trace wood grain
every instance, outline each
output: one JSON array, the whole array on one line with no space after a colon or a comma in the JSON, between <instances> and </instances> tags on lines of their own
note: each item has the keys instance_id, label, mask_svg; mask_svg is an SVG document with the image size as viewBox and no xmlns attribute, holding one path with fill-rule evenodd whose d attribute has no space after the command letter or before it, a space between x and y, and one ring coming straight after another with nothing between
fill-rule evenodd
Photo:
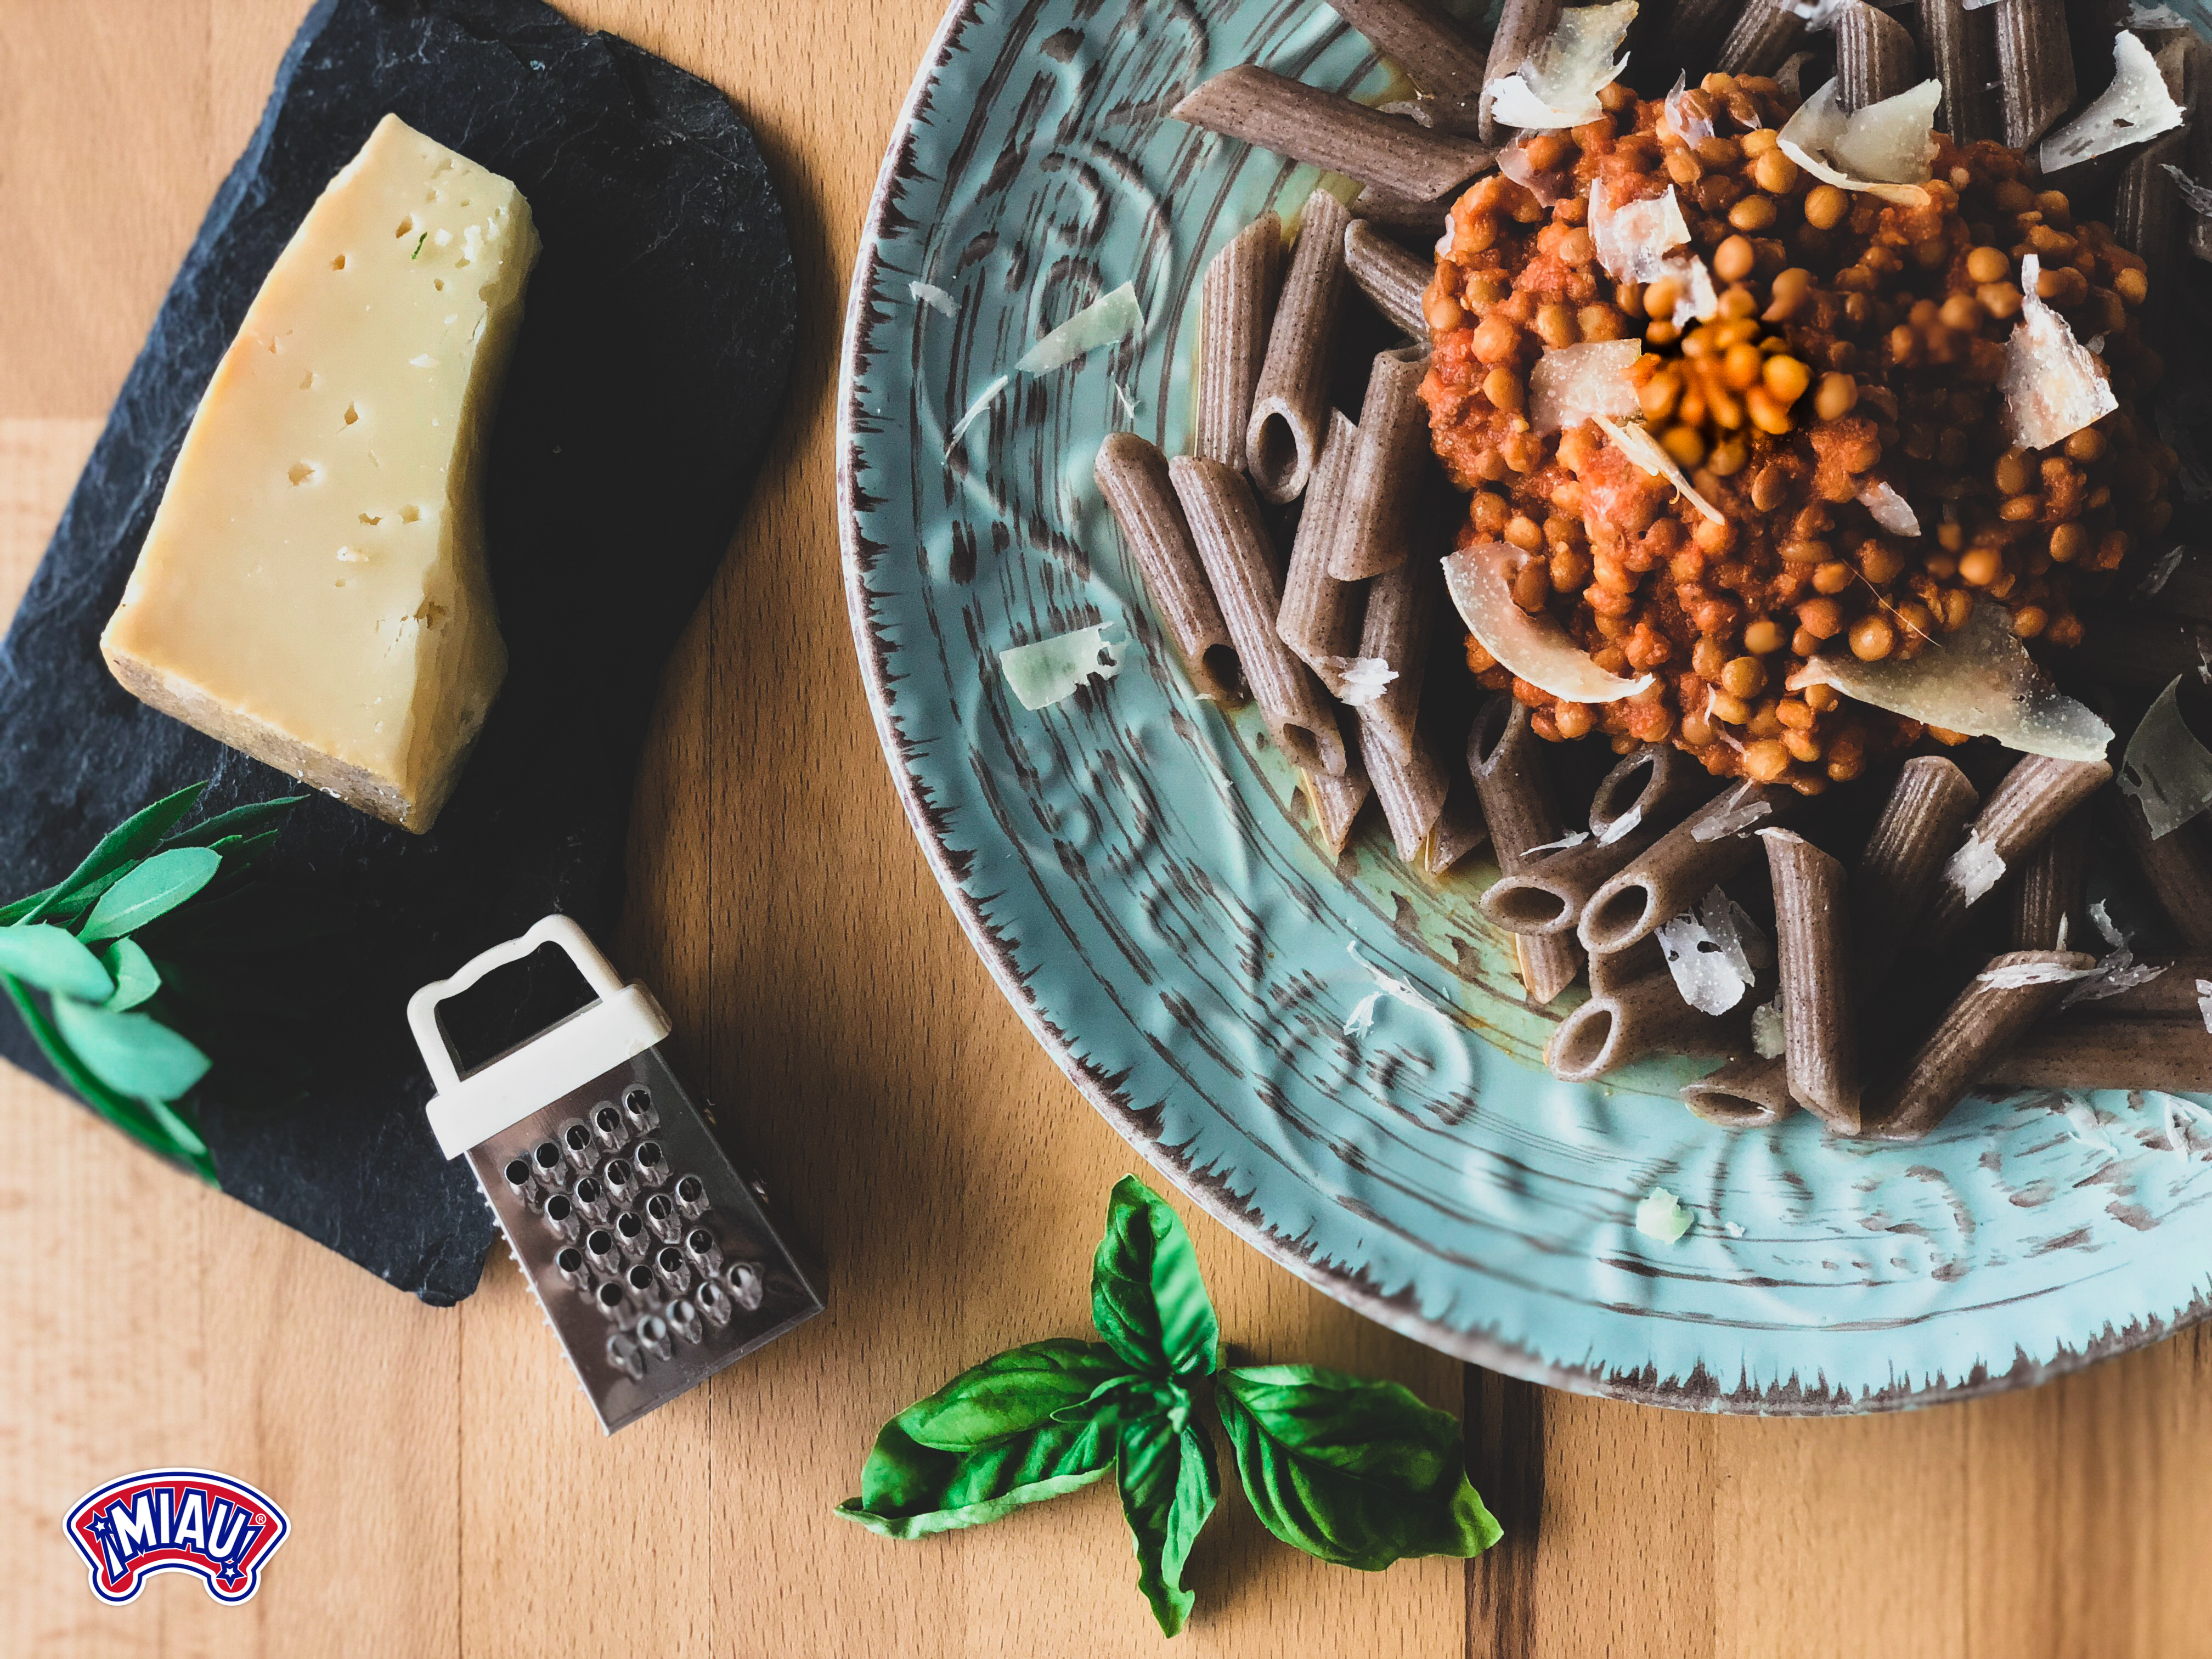
<instances>
[{"instance_id":1,"label":"wood grain","mask_svg":"<svg viewBox=\"0 0 2212 1659\"><path fill-rule=\"evenodd\" d=\"M1111 1493L1097 1488L975 1534L896 1547L830 1518L882 1417L996 1346L1085 1327L1084 1267L1111 1179L1137 1161L1042 1058L962 939L902 821L862 703L837 580L830 441L836 328L866 200L894 113L938 15L937 0L597 1L574 9L721 84L756 122L791 211L808 299L788 422L715 589L671 663L635 806L623 963L661 992L690 1060L830 1263L830 1314L611 1443L601 1439L505 1256L460 1309L427 1310L256 1214L152 1164L70 1103L11 1073L1 1075L0 1285L16 1322L0 1366L2 1651L30 1655L1108 1654L1156 1651ZM1827 1422L1711 1421L1562 1395L1459 1368L1340 1310L1185 1207L1229 1332L1254 1358L1309 1358L1395 1377L1467 1414L1478 1477L1511 1530L1507 1545L1473 1568L1424 1561L1374 1577L1322 1568L1272 1540L1234 1498L1192 1564L1200 1607L1183 1651L1504 1656L1866 1654L1913 1659L2212 1653L2191 1590L2212 1511L2212 1339L2197 1333L2031 1394L1893 1418ZM14 604L210 193L249 132L304 0L0 0L0 211L14 228L0 272L0 609ZM163 1462L204 1462L265 1486L295 1523L258 1599L237 1611L169 1577L120 1611L94 1602L58 1522L100 1480Z\"/></svg>"}]
</instances>

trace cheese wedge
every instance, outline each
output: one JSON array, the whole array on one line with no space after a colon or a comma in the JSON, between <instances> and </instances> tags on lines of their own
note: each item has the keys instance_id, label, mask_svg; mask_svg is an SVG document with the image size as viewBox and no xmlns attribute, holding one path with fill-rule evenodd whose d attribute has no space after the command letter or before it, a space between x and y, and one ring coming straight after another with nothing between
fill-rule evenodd
<instances>
[{"instance_id":1,"label":"cheese wedge","mask_svg":"<svg viewBox=\"0 0 2212 1659\"><path fill-rule=\"evenodd\" d=\"M538 244L528 205L514 185L388 115L314 204L268 276L201 401L125 594L102 635L102 653L120 684L146 702L372 815L418 832L428 830L452 790L505 676L507 659L485 562L477 489L491 419Z\"/></svg>"}]
</instances>

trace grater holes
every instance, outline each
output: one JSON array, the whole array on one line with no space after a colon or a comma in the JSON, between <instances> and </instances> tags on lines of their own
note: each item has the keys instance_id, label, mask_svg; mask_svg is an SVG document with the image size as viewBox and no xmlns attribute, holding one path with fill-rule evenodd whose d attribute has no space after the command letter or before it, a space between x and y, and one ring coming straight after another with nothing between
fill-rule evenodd
<instances>
[{"instance_id":1,"label":"grater holes","mask_svg":"<svg viewBox=\"0 0 2212 1659\"><path fill-rule=\"evenodd\" d=\"M758 1268L752 1263L740 1262L730 1267L726 1276L732 1297L738 1306L750 1312L758 1309L764 1297L765 1285Z\"/></svg>"},{"instance_id":2,"label":"grater holes","mask_svg":"<svg viewBox=\"0 0 2212 1659\"><path fill-rule=\"evenodd\" d=\"M657 1237L672 1243L682 1236L682 1223L673 1200L666 1192L655 1192L647 1198L644 1206L644 1214L647 1224Z\"/></svg>"},{"instance_id":3,"label":"grater holes","mask_svg":"<svg viewBox=\"0 0 2212 1659\"><path fill-rule=\"evenodd\" d=\"M641 1085L627 1088L621 1097L622 1111L635 1132L641 1134L655 1127L659 1120L657 1109L653 1105L651 1091Z\"/></svg>"},{"instance_id":4,"label":"grater holes","mask_svg":"<svg viewBox=\"0 0 2212 1659\"><path fill-rule=\"evenodd\" d=\"M647 1314L640 1319L635 1328L636 1341L654 1358L665 1360L672 1357L673 1346L668 1323L658 1314Z\"/></svg>"},{"instance_id":5,"label":"grater holes","mask_svg":"<svg viewBox=\"0 0 2212 1659\"><path fill-rule=\"evenodd\" d=\"M617 1332L608 1338L605 1352L611 1364L634 1380L642 1379L645 1370L643 1358L637 1343L623 1334Z\"/></svg>"},{"instance_id":6,"label":"grater holes","mask_svg":"<svg viewBox=\"0 0 2212 1659\"><path fill-rule=\"evenodd\" d=\"M672 1245L665 1245L655 1254L653 1260L655 1273L672 1295L681 1295L690 1288L692 1275L690 1264L682 1250Z\"/></svg>"},{"instance_id":7,"label":"grater holes","mask_svg":"<svg viewBox=\"0 0 2212 1659\"><path fill-rule=\"evenodd\" d=\"M610 1197L617 1203L626 1203L635 1195L637 1185L634 1170L627 1159L617 1158L610 1160L599 1173L599 1176Z\"/></svg>"},{"instance_id":8,"label":"grater holes","mask_svg":"<svg viewBox=\"0 0 2212 1659\"><path fill-rule=\"evenodd\" d=\"M721 1263L721 1252L714 1234L704 1227L692 1229L684 1239L684 1247L685 1253L703 1274L712 1274L718 1270Z\"/></svg>"},{"instance_id":9,"label":"grater holes","mask_svg":"<svg viewBox=\"0 0 2212 1659\"><path fill-rule=\"evenodd\" d=\"M611 1152L619 1150L629 1139L628 1126L621 1113L611 1103L602 1103L595 1109L591 1120L592 1130L602 1147Z\"/></svg>"},{"instance_id":10,"label":"grater holes","mask_svg":"<svg viewBox=\"0 0 2212 1659\"><path fill-rule=\"evenodd\" d=\"M641 1261L630 1267L623 1276L623 1281L633 1298L643 1305L650 1305L657 1299L654 1293L657 1282L653 1270Z\"/></svg>"},{"instance_id":11,"label":"grater holes","mask_svg":"<svg viewBox=\"0 0 2212 1659\"><path fill-rule=\"evenodd\" d=\"M665 1312L665 1316L670 1327L686 1342L696 1345L702 1340L705 1334L699 1310L691 1301L680 1297L669 1304Z\"/></svg>"},{"instance_id":12,"label":"grater holes","mask_svg":"<svg viewBox=\"0 0 2212 1659\"><path fill-rule=\"evenodd\" d=\"M570 1163L579 1170L588 1171L596 1161L597 1144L590 1129L580 1120L570 1120L560 1131L561 1146Z\"/></svg>"},{"instance_id":13,"label":"grater holes","mask_svg":"<svg viewBox=\"0 0 2212 1659\"><path fill-rule=\"evenodd\" d=\"M574 1238L580 1229L581 1220L570 1197L564 1193L554 1193L546 1200L542 1214L545 1223L556 1235L564 1238Z\"/></svg>"},{"instance_id":14,"label":"grater holes","mask_svg":"<svg viewBox=\"0 0 2212 1659\"><path fill-rule=\"evenodd\" d=\"M538 1146L532 1156L536 1177L539 1182L549 1188L565 1186L570 1175L559 1146L553 1140L548 1140Z\"/></svg>"},{"instance_id":15,"label":"grater holes","mask_svg":"<svg viewBox=\"0 0 2212 1659\"><path fill-rule=\"evenodd\" d=\"M717 1280L708 1279L701 1283L692 1299L708 1322L717 1328L727 1324L735 1310L728 1293Z\"/></svg>"},{"instance_id":16,"label":"grater holes","mask_svg":"<svg viewBox=\"0 0 2212 1659\"><path fill-rule=\"evenodd\" d=\"M676 1212L687 1221L696 1219L709 1208L705 1183L698 1176L687 1174L678 1178L672 1187Z\"/></svg>"},{"instance_id":17,"label":"grater holes","mask_svg":"<svg viewBox=\"0 0 2212 1659\"><path fill-rule=\"evenodd\" d=\"M555 1256L555 1267L565 1282L576 1290L588 1291L591 1286L585 1253L574 1244L563 1247Z\"/></svg>"},{"instance_id":18,"label":"grater holes","mask_svg":"<svg viewBox=\"0 0 2212 1659\"><path fill-rule=\"evenodd\" d=\"M647 1246L647 1231L644 1222L633 1212L625 1211L613 1218L612 1227L619 1249L624 1257L634 1260L641 1255Z\"/></svg>"},{"instance_id":19,"label":"grater holes","mask_svg":"<svg viewBox=\"0 0 2212 1659\"><path fill-rule=\"evenodd\" d=\"M594 1270L602 1276L611 1278L618 1272L623 1258L615 1234L606 1227L602 1226L592 1230L585 1238L583 1247L585 1255Z\"/></svg>"},{"instance_id":20,"label":"grater holes","mask_svg":"<svg viewBox=\"0 0 2212 1659\"><path fill-rule=\"evenodd\" d=\"M600 1284L592 1294L594 1304L605 1317L620 1322L627 1317L629 1302L621 1284L610 1279Z\"/></svg>"},{"instance_id":21,"label":"grater holes","mask_svg":"<svg viewBox=\"0 0 2212 1659\"><path fill-rule=\"evenodd\" d=\"M656 1140L641 1140L631 1154L631 1162L641 1182L650 1187L659 1187L667 1180L668 1166L664 1149Z\"/></svg>"},{"instance_id":22,"label":"grater holes","mask_svg":"<svg viewBox=\"0 0 2212 1659\"><path fill-rule=\"evenodd\" d=\"M572 1200L578 1212L587 1218L595 1221L604 1218L607 1207L605 1191L599 1181L592 1176L584 1175L577 1179L572 1191Z\"/></svg>"}]
</instances>

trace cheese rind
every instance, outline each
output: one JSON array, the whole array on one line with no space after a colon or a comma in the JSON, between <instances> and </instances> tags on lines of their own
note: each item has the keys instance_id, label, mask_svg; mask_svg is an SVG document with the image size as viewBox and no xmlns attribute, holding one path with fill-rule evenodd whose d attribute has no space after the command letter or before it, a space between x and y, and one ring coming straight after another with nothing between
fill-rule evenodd
<instances>
[{"instance_id":1,"label":"cheese rind","mask_svg":"<svg viewBox=\"0 0 2212 1659\"><path fill-rule=\"evenodd\" d=\"M477 489L491 419L538 244L527 204L514 185L388 115L318 199L270 272L203 398L121 602L101 636L102 653L117 679L143 702L375 816L418 832L428 830L453 788L505 675L507 659L485 562Z\"/></svg>"}]
</instances>

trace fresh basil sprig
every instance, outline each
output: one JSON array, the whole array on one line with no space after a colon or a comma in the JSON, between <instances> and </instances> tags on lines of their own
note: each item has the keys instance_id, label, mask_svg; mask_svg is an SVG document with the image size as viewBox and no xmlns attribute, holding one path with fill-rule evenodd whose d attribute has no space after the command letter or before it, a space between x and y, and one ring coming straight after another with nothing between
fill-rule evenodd
<instances>
[{"instance_id":1,"label":"fresh basil sprig","mask_svg":"<svg viewBox=\"0 0 2212 1659\"><path fill-rule=\"evenodd\" d=\"M215 1169L190 1114L179 1104L210 1069L208 1057L158 1016L164 975L135 933L202 898L234 889L274 838L276 826L305 795L253 803L178 828L207 786L193 784L140 811L103 836L76 869L54 886L0 907L0 985L56 1071L98 1112L151 1149L188 1164L212 1183Z\"/></svg>"},{"instance_id":2,"label":"fresh basil sprig","mask_svg":"<svg viewBox=\"0 0 2212 1659\"><path fill-rule=\"evenodd\" d=\"M1467 1480L1461 1425L1395 1384L1302 1364L1222 1369L1220 1331L1188 1233L1172 1210L1134 1176L1116 1184L1092 1270L1092 1317L1103 1344L1058 1338L1010 1350L966 1371L884 1425L861 1471L861 1493L836 1511L885 1536L907 1540L996 1520L1017 1508L1087 1486L1116 1468L1123 1511L1135 1544L1139 1585L1164 1635L1178 1633L1194 1602L1181 1578L1194 1543L1219 1501L1219 1478L1200 1408L1207 1395L1230 1440L1246 1498L1269 1532L1323 1560L1371 1571L1419 1555L1474 1556L1497 1541L1501 1531Z\"/></svg>"}]
</instances>

